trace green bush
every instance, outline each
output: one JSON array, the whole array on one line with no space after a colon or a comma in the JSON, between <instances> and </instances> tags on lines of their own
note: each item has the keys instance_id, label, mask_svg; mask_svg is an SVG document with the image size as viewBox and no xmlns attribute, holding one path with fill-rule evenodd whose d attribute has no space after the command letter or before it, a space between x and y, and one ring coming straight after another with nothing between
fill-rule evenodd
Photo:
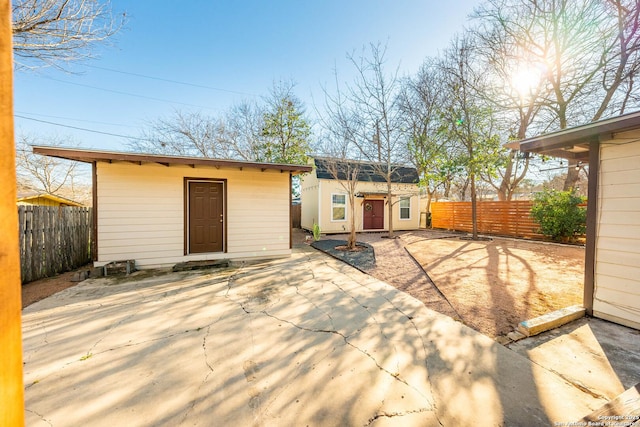
<instances>
[{"instance_id":1,"label":"green bush","mask_svg":"<svg viewBox=\"0 0 640 427\"><path fill-rule=\"evenodd\" d=\"M317 241L319 241L321 237L321 233L320 226L316 223L314 222L312 231L314 240Z\"/></svg>"},{"instance_id":2,"label":"green bush","mask_svg":"<svg viewBox=\"0 0 640 427\"><path fill-rule=\"evenodd\" d=\"M580 235L584 234L586 230L586 208L578 206L585 201L582 197L578 196L572 191L559 191L546 189L535 195L531 214L534 219L540 226L540 232L546 236L550 237L555 241L569 241Z\"/></svg>"}]
</instances>

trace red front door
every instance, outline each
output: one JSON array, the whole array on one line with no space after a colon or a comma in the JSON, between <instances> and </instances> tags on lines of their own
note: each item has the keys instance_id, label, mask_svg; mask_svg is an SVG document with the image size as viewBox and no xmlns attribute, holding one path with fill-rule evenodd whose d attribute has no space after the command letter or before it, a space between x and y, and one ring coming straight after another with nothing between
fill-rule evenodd
<instances>
[{"instance_id":1,"label":"red front door","mask_svg":"<svg viewBox=\"0 0 640 427\"><path fill-rule=\"evenodd\" d=\"M363 229L367 230L384 229L384 200L364 200L364 210Z\"/></svg>"}]
</instances>

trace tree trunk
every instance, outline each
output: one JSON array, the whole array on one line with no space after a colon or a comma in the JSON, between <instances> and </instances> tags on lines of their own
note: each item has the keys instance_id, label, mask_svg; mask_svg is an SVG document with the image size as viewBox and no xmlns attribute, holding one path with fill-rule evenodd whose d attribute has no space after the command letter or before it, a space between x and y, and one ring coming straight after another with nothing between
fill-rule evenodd
<instances>
[{"instance_id":1,"label":"tree trunk","mask_svg":"<svg viewBox=\"0 0 640 427\"><path fill-rule=\"evenodd\" d=\"M425 228L429 228L429 226L428 222L430 210L430 206L435 190L431 190L427 189L427 201L425 211Z\"/></svg>"},{"instance_id":2,"label":"tree trunk","mask_svg":"<svg viewBox=\"0 0 640 427\"><path fill-rule=\"evenodd\" d=\"M390 179L390 175L387 184L387 192L388 214L388 238L394 238L393 223L393 214L392 191L392 187Z\"/></svg>"},{"instance_id":3,"label":"tree trunk","mask_svg":"<svg viewBox=\"0 0 640 427\"><path fill-rule=\"evenodd\" d=\"M575 189L577 184L579 180L579 170L576 169L576 164L570 161L569 163L567 171L567 176L564 182L563 191L570 191L571 189Z\"/></svg>"},{"instance_id":4,"label":"tree trunk","mask_svg":"<svg viewBox=\"0 0 640 427\"><path fill-rule=\"evenodd\" d=\"M348 239L347 244L347 250L351 250L355 249L357 238L356 240L355 217L355 196L353 191L349 194L350 214L350 220L349 218L350 226L350 230Z\"/></svg>"},{"instance_id":5,"label":"tree trunk","mask_svg":"<svg viewBox=\"0 0 640 427\"><path fill-rule=\"evenodd\" d=\"M472 239L477 241L478 237L477 216L476 192L475 179L475 173L471 173L470 177L471 195L472 219Z\"/></svg>"}]
</instances>

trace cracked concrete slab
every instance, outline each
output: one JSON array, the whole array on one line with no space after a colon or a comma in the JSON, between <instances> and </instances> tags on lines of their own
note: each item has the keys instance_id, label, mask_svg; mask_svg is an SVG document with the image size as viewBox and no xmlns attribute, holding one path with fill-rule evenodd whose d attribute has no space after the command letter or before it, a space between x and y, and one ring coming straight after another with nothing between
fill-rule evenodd
<instances>
[{"instance_id":1,"label":"cracked concrete slab","mask_svg":"<svg viewBox=\"0 0 640 427\"><path fill-rule=\"evenodd\" d=\"M27 426L139 425L372 426L540 425L577 420L603 404L603 400L578 390L562 378L450 318L427 309L421 302L320 252L307 247L295 249L292 258L219 270L146 275L140 280L91 279L26 308L23 313L24 365Z\"/></svg>"}]
</instances>

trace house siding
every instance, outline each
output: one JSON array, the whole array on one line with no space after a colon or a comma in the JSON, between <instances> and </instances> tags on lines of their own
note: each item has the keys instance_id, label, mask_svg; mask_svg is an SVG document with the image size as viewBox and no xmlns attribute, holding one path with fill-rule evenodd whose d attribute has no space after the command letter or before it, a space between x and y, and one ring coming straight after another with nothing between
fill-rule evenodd
<instances>
[{"instance_id":1,"label":"house siding","mask_svg":"<svg viewBox=\"0 0 640 427\"><path fill-rule=\"evenodd\" d=\"M598 224L596 245L595 286L593 308L595 316L640 329L640 247L638 243L640 237L640 142L635 142L640 136L640 131L617 134L615 140L601 142L600 157Z\"/></svg>"},{"instance_id":2,"label":"house siding","mask_svg":"<svg viewBox=\"0 0 640 427\"><path fill-rule=\"evenodd\" d=\"M345 221L332 221L332 205L331 200L332 194L349 194L338 180L329 180L319 179L321 192L317 198L320 204L320 225L323 233L341 233L349 231L350 216L355 214L356 231L363 231L363 206L364 198L356 198L355 212L351 211L347 197L347 213ZM416 184L392 184L392 190L394 194L401 194L411 198L410 204L411 212L410 220L400 220L398 197L393 197L393 227L395 231L410 230L418 229L420 216L419 211L419 204L418 188ZM374 192L379 193L387 191L387 183L358 182L356 189L358 193ZM384 225L384 230L388 230L388 208L385 204L384 211L385 218ZM385 200L382 195L370 197Z\"/></svg>"},{"instance_id":3,"label":"house siding","mask_svg":"<svg viewBox=\"0 0 640 427\"><path fill-rule=\"evenodd\" d=\"M156 164L109 163L99 162L97 166L98 198L98 266L117 260L134 259L138 267L147 268L173 265L178 262L194 260L225 259L243 259L285 256L291 253L289 246L289 203L290 197L289 174L268 170L262 172L256 169L191 167L178 165L165 166ZM184 254L185 223L184 212L184 177L193 178L226 180L226 253Z\"/></svg>"},{"instance_id":4,"label":"house siding","mask_svg":"<svg viewBox=\"0 0 640 427\"><path fill-rule=\"evenodd\" d=\"M320 184L314 172L301 176L301 228L312 231L314 223L318 222L319 218L318 217L319 209L318 205L319 201Z\"/></svg>"}]
</instances>

